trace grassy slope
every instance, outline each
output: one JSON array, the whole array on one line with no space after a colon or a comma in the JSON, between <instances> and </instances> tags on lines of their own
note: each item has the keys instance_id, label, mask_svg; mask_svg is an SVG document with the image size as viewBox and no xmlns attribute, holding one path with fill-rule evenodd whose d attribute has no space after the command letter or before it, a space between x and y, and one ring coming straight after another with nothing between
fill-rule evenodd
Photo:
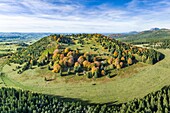
<instances>
[{"instance_id":1,"label":"grassy slope","mask_svg":"<svg viewBox=\"0 0 170 113\"><path fill-rule=\"evenodd\" d=\"M165 59L152 66L153 65L147 65L144 67L142 67L146 64L139 63L130 67L124 69L120 72L119 73L115 71L112 72L119 75L110 79L104 77L96 80L89 80L83 76L79 77L75 76L61 77L57 77L57 80L49 82L44 81L42 76L44 75L48 75L53 76L51 72L46 71L46 69L41 69L37 68L34 70L29 70L24 72L23 75L19 75L12 71L8 70L13 68L6 65L2 71L7 72L8 76L6 79L4 79L7 86L11 86L20 87L22 88L44 93L59 95L66 97L76 98L80 98L84 100L88 100L91 102L101 103L114 102L114 101L118 103L125 102L133 99L134 98L142 97L149 93L157 90L166 85L169 85L170 77L169 72L170 74L170 50L160 50L161 52L165 54ZM96 86L91 84L96 83ZM13 81L13 85L12 83L8 81ZM70 79L73 78L75 79Z\"/></svg>"},{"instance_id":2,"label":"grassy slope","mask_svg":"<svg viewBox=\"0 0 170 113\"><path fill-rule=\"evenodd\" d=\"M125 36L127 37L125 39L124 36L119 38L119 40L123 41L124 42L128 42L132 43L137 42L145 42L158 41L166 39L170 39L170 30L166 30L162 29L164 30L152 31L144 31L134 35Z\"/></svg>"}]
</instances>

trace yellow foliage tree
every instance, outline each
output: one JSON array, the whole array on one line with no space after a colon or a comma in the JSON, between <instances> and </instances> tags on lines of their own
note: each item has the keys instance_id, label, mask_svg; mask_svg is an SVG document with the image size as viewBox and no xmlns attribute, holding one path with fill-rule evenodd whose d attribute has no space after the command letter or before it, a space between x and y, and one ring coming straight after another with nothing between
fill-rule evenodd
<instances>
[{"instance_id":1,"label":"yellow foliage tree","mask_svg":"<svg viewBox=\"0 0 170 113\"><path fill-rule=\"evenodd\" d=\"M57 73L61 70L61 66L58 64L54 64L52 72Z\"/></svg>"},{"instance_id":2,"label":"yellow foliage tree","mask_svg":"<svg viewBox=\"0 0 170 113\"><path fill-rule=\"evenodd\" d=\"M109 64L112 64L113 62L113 58L109 58L108 61Z\"/></svg>"},{"instance_id":3,"label":"yellow foliage tree","mask_svg":"<svg viewBox=\"0 0 170 113\"><path fill-rule=\"evenodd\" d=\"M121 61L125 61L125 58L123 57L121 57Z\"/></svg>"},{"instance_id":4,"label":"yellow foliage tree","mask_svg":"<svg viewBox=\"0 0 170 113\"><path fill-rule=\"evenodd\" d=\"M116 67L117 69L121 69L121 68L120 64L117 64Z\"/></svg>"},{"instance_id":5,"label":"yellow foliage tree","mask_svg":"<svg viewBox=\"0 0 170 113\"><path fill-rule=\"evenodd\" d=\"M133 63L131 58L128 58L127 64L128 63L130 65Z\"/></svg>"},{"instance_id":6,"label":"yellow foliage tree","mask_svg":"<svg viewBox=\"0 0 170 113\"><path fill-rule=\"evenodd\" d=\"M59 63L62 67L64 65L64 61L61 59L59 62Z\"/></svg>"},{"instance_id":7,"label":"yellow foliage tree","mask_svg":"<svg viewBox=\"0 0 170 113\"><path fill-rule=\"evenodd\" d=\"M65 48L64 53L68 53L70 50L70 48Z\"/></svg>"},{"instance_id":8,"label":"yellow foliage tree","mask_svg":"<svg viewBox=\"0 0 170 113\"><path fill-rule=\"evenodd\" d=\"M98 71L99 68L94 66L93 66L91 70L92 74L93 74L97 71Z\"/></svg>"},{"instance_id":9,"label":"yellow foliage tree","mask_svg":"<svg viewBox=\"0 0 170 113\"><path fill-rule=\"evenodd\" d=\"M101 73L101 75L105 76L106 73L105 70L102 70Z\"/></svg>"},{"instance_id":10,"label":"yellow foliage tree","mask_svg":"<svg viewBox=\"0 0 170 113\"><path fill-rule=\"evenodd\" d=\"M86 67L88 66L88 61L86 59L83 63L83 67L87 68Z\"/></svg>"},{"instance_id":11,"label":"yellow foliage tree","mask_svg":"<svg viewBox=\"0 0 170 113\"><path fill-rule=\"evenodd\" d=\"M79 50L76 50L76 54L79 54Z\"/></svg>"},{"instance_id":12,"label":"yellow foliage tree","mask_svg":"<svg viewBox=\"0 0 170 113\"><path fill-rule=\"evenodd\" d=\"M116 57L118 56L118 52L116 51L114 51L113 56Z\"/></svg>"}]
</instances>

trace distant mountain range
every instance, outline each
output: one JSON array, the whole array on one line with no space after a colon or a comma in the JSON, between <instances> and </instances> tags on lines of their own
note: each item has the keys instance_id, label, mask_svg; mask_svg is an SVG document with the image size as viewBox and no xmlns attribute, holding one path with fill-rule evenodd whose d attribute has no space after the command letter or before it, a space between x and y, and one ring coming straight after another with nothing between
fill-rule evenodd
<instances>
[{"instance_id":1,"label":"distant mountain range","mask_svg":"<svg viewBox=\"0 0 170 113\"><path fill-rule=\"evenodd\" d=\"M148 40L157 40L170 38L170 31L169 29L161 28L151 28L151 29L143 31L137 32L139 31L133 31L125 33L101 33L104 35L124 41L128 42L131 41L143 41L147 39ZM0 32L0 41L18 41L23 42L27 41L38 40L46 36L48 36L52 34L56 34L54 33L27 33L11 32ZM62 34L73 34L71 33L60 33ZM59 34L59 33L55 33L58 34Z\"/></svg>"},{"instance_id":2,"label":"distant mountain range","mask_svg":"<svg viewBox=\"0 0 170 113\"><path fill-rule=\"evenodd\" d=\"M154 42L161 41L166 39L170 40L170 30L168 29L162 29L156 28L152 28L152 29L140 32L134 32L130 33L132 32L125 34L123 34L118 37L117 36L116 38L120 40L124 42L136 43L138 42L143 43L141 42L145 43L150 42ZM116 37L113 37L114 35L110 35L112 36L111 37L114 38Z\"/></svg>"},{"instance_id":3,"label":"distant mountain range","mask_svg":"<svg viewBox=\"0 0 170 113\"><path fill-rule=\"evenodd\" d=\"M111 33L107 35L113 38L118 38L127 37L127 36L139 34L139 33L144 32L157 31L162 30L166 30L168 29L160 28L151 28L151 29L143 31L132 31L125 33L112 33L114 34Z\"/></svg>"}]
</instances>

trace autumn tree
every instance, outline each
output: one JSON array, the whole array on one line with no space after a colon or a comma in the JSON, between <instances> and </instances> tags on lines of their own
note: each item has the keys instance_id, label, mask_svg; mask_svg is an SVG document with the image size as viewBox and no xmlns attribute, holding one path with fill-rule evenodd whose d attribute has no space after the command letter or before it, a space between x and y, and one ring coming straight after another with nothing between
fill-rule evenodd
<instances>
[{"instance_id":1,"label":"autumn tree","mask_svg":"<svg viewBox=\"0 0 170 113\"><path fill-rule=\"evenodd\" d=\"M100 67L101 66L101 62L97 61L93 62L95 63L95 66Z\"/></svg>"},{"instance_id":2,"label":"autumn tree","mask_svg":"<svg viewBox=\"0 0 170 113\"><path fill-rule=\"evenodd\" d=\"M71 51L70 50L67 54L67 56L73 56L73 52Z\"/></svg>"},{"instance_id":3,"label":"autumn tree","mask_svg":"<svg viewBox=\"0 0 170 113\"><path fill-rule=\"evenodd\" d=\"M64 54L60 54L60 60L63 60L64 56L65 58Z\"/></svg>"},{"instance_id":4,"label":"autumn tree","mask_svg":"<svg viewBox=\"0 0 170 113\"><path fill-rule=\"evenodd\" d=\"M61 59L59 62L60 66L63 67L64 65L64 61Z\"/></svg>"},{"instance_id":5,"label":"autumn tree","mask_svg":"<svg viewBox=\"0 0 170 113\"><path fill-rule=\"evenodd\" d=\"M106 74L105 70L102 70L101 73L101 75L105 76Z\"/></svg>"},{"instance_id":6,"label":"autumn tree","mask_svg":"<svg viewBox=\"0 0 170 113\"><path fill-rule=\"evenodd\" d=\"M95 73L99 73L99 68L94 66L93 66L91 70L93 76Z\"/></svg>"},{"instance_id":7,"label":"autumn tree","mask_svg":"<svg viewBox=\"0 0 170 113\"><path fill-rule=\"evenodd\" d=\"M118 52L116 51L115 50L113 56L116 57L118 56Z\"/></svg>"},{"instance_id":8,"label":"autumn tree","mask_svg":"<svg viewBox=\"0 0 170 113\"><path fill-rule=\"evenodd\" d=\"M67 66L68 61L68 57L64 57L63 60L64 67L65 66Z\"/></svg>"},{"instance_id":9,"label":"autumn tree","mask_svg":"<svg viewBox=\"0 0 170 113\"><path fill-rule=\"evenodd\" d=\"M131 65L133 62L131 58L128 58L128 62L127 60L128 65Z\"/></svg>"},{"instance_id":10,"label":"autumn tree","mask_svg":"<svg viewBox=\"0 0 170 113\"><path fill-rule=\"evenodd\" d=\"M116 67L117 69L121 69L121 65L119 64L117 64Z\"/></svg>"},{"instance_id":11,"label":"autumn tree","mask_svg":"<svg viewBox=\"0 0 170 113\"><path fill-rule=\"evenodd\" d=\"M124 62L120 62L120 67L122 68L124 64L122 63Z\"/></svg>"},{"instance_id":12,"label":"autumn tree","mask_svg":"<svg viewBox=\"0 0 170 113\"><path fill-rule=\"evenodd\" d=\"M113 58L109 58L108 60L108 64L112 64L113 62Z\"/></svg>"},{"instance_id":13,"label":"autumn tree","mask_svg":"<svg viewBox=\"0 0 170 113\"><path fill-rule=\"evenodd\" d=\"M85 60L83 56L80 56L77 61L80 63L78 64L83 64L84 60Z\"/></svg>"},{"instance_id":14,"label":"autumn tree","mask_svg":"<svg viewBox=\"0 0 170 113\"><path fill-rule=\"evenodd\" d=\"M79 62L75 62L74 66L74 70L75 72L79 72L80 68L80 66Z\"/></svg>"},{"instance_id":15,"label":"autumn tree","mask_svg":"<svg viewBox=\"0 0 170 113\"><path fill-rule=\"evenodd\" d=\"M71 66L69 67L73 66L74 62L74 58L72 57L70 57L68 61L68 66Z\"/></svg>"},{"instance_id":16,"label":"autumn tree","mask_svg":"<svg viewBox=\"0 0 170 113\"><path fill-rule=\"evenodd\" d=\"M53 53L54 54L59 54L60 53L59 49L55 49Z\"/></svg>"},{"instance_id":17,"label":"autumn tree","mask_svg":"<svg viewBox=\"0 0 170 113\"><path fill-rule=\"evenodd\" d=\"M61 66L58 64L54 64L52 72L57 73L61 70Z\"/></svg>"},{"instance_id":18,"label":"autumn tree","mask_svg":"<svg viewBox=\"0 0 170 113\"><path fill-rule=\"evenodd\" d=\"M65 48L64 53L68 53L70 50L70 48Z\"/></svg>"},{"instance_id":19,"label":"autumn tree","mask_svg":"<svg viewBox=\"0 0 170 113\"><path fill-rule=\"evenodd\" d=\"M115 66L119 65L120 61L119 58L116 58L114 64Z\"/></svg>"},{"instance_id":20,"label":"autumn tree","mask_svg":"<svg viewBox=\"0 0 170 113\"><path fill-rule=\"evenodd\" d=\"M125 57L123 55L121 58L121 61L125 61Z\"/></svg>"}]
</instances>

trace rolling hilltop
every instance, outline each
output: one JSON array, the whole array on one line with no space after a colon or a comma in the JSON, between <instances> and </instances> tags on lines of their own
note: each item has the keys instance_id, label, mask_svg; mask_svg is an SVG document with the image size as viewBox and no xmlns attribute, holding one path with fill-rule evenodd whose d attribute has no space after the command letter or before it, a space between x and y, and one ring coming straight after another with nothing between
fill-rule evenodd
<instances>
[{"instance_id":1,"label":"rolling hilltop","mask_svg":"<svg viewBox=\"0 0 170 113\"><path fill-rule=\"evenodd\" d=\"M164 58L161 53L154 50L150 49L141 48L126 44L116 40L112 39L100 34L74 34L72 35L53 35L45 37L33 44L27 48L19 51L10 58L10 63L17 63L21 65L16 67L16 69L19 74L29 69L36 68L36 66L40 67L48 64L48 70L57 73L61 76L74 75L84 75L90 78L98 78L107 75L110 79L112 72L110 71L115 69L119 70L122 68L127 67L136 63L137 62L144 62L150 64L154 64ZM48 80L45 76L45 80Z\"/></svg>"}]
</instances>

